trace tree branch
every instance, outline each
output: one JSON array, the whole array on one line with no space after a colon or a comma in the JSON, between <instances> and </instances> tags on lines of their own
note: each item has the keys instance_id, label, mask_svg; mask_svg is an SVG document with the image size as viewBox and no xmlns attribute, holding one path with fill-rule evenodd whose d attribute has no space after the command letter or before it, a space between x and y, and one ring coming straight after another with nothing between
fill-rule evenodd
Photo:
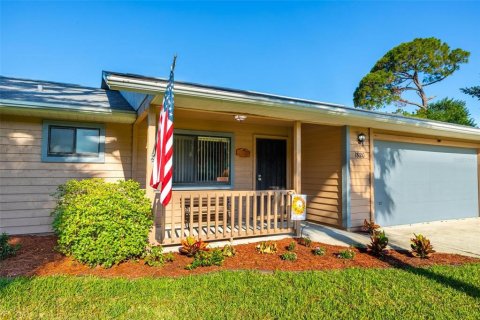
<instances>
[{"instance_id":1,"label":"tree branch","mask_svg":"<svg viewBox=\"0 0 480 320\"><path fill-rule=\"evenodd\" d=\"M415 85L418 89L416 93L418 94L422 101L422 105L421 106L422 109L427 110L428 106L428 101L424 91L422 83L421 84L418 78L418 74L417 71L415 71L413 77L413 81Z\"/></svg>"},{"instance_id":2,"label":"tree branch","mask_svg":"<svg viewBox=\"0 0 480 320\"><path fill-rule=\"evenodd\" d=\"M449 75L445 76L441 78L426 84L423 84L423 87L428 86L435 83L439 82L445 79L445 78Z\"/></svg>"},{"instance_id":3,"label":"tree branch","mask_svg":"<svg viewBox=\"0 0 480 320\"><path fill-rule=\"evenodd\" d=\"M406 81L410 81L408 80L412 81L412 77L405 77L398 75L396 75L396 79L401 80L401 82Z\"/></svg>"},{"instance_id":4,"label":"tree branch","mask_svg":"<svg viewBox=\"0 0 480 320\"><path fill-rule=\"evenodd\" d=\"M412 75L407 72L398 72L396 73L400 74L404 76L404 78L413 79L413 75Z\"/></svg>"},{"instance_id":5,"label":"tree branch","mask_svg":"<svg viewBox=\"0 0 480 320\"><path fill-rule=\"evenodd\" d=\"M400 98L398 101L402 103L413 105L423 109L426 109L423 105L413 102Z\"/></svg>"}]
</instances>

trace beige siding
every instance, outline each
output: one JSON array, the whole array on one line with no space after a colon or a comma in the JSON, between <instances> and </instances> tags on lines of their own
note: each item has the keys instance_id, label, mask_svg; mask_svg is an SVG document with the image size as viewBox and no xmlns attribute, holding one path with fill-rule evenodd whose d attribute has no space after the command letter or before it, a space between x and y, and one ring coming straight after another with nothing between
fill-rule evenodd
<instances>
[{"instance_id":1,"label":"beige siding","mask_svg":"<svg viewBox=\"0 0 480 320\"><path fill-rule=\"evenodd\" d=\"M302 127L302 176L301 180L302 184L302 193L307 195L307 219L311 221L342 227L342 150L343 146L342 141L342 127L325 126L304 124Z\"/></svg>"},{"instance_id":2,"label":"beige siding","mask_svg":"<svg viewBox=\"0 0 480 320\"><path fill-rule=\"evenodd\" d=\"M350 192L351 228L356 229L362 226L364 219L370 220L370 198L371 194L370 175L371 170L370 157L370 140L368 128L352 127L350 129ZM368 137L363 145L358 143L357 138L359 133L364 133Z\"/></svg>"},{"instance_id":3,"label":"beige siding","mask_svg":"<svg viewBox=\"0 0 480 320\"><path fill-rule=\"evenodd\" d=\"M147 154L147 121L143 120L138 126L137 141L136 147L137 151L136 156L136 163L135 170L133 173L133 179L139 182L142 188L145 188L146 182L146 162L150 161L151 155L151 151Z\"/></svg>"},{"instance_id":4,"label":"beige siding","mask_svg":"<svg viewBox=\"0 0 480 320\"><path fill-rule=\"evenodd\" d=\"M45 163L41 162L42 119L2 115L0 121L0 232L6 232L11 234L51 232L51 211L54 207L55 203L51 195L59 185L70 179L78 179L92 177L101 177L109 181L130 178L131 168L131 125L121 124L106 124L105 163L98 164L88 163Z\"/></svg>"}]
</instances>

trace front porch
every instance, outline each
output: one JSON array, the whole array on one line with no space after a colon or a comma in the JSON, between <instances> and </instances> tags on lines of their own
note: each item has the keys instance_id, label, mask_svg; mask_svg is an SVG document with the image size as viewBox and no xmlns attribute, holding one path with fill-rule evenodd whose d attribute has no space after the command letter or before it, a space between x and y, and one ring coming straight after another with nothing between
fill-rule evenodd
<instances>
[{"instance_id":1,"label":"front porch","mask_svg":"<svg viewBox=\"0 0 480 320\"><path fill-rule=\"evenodd\" d=\"M153 200L155 223L150 241L166 245L176 245L188 236L210 241L298 233L300 224L290 221L290 194L307 194L307 221L347 229L345 198L344 193L349 191L343 178L346 146L351 144L350 135L345 126L312 124L248 115L246 120L240 122L235 120L234 113L191 110L187 103L179 99L175 111L174 148L174 183L171 203L165 207L159 205L159 195L146 186L147 195ZM158 108L154 100L146 112L146 116L133 127L136 145L132 176L147 186L151 170L150 153L153 148L156 122L158 118Z\"/></svg>"}]
</instances>

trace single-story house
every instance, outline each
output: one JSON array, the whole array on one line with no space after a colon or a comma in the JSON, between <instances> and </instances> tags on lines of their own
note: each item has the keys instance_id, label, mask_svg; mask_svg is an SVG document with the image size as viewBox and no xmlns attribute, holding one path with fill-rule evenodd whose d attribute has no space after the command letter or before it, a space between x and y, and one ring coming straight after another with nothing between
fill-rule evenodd
<instances>
[{"instance_id":1,"label":"single-story house","mask_svg":"<svg viewBox=\"0 0 480 320\"><path fill-rule=\"evenodd\" d=\"M103 71L101 89L61 83L4 77L0 77L0 231L12 234L51 233L51 210L56 205L51 195L59 185L70 179L100 177L110 181L132 179L138 181L152 200L155 214L155 227L151 236L160 243L175 244L190 234L206 239L226 239L292 232L293 224L289 217L290 193L307 194L307 220L352 231L360 228L364 220L373 220L384 226L479 216L480 129L451 124L356 109L334 104L240 90L236 90L185 82L175 82L173 197L168 207L158 206L158 194L148 186L157 120L167 79Z\"/></svg>"}]
</instances>

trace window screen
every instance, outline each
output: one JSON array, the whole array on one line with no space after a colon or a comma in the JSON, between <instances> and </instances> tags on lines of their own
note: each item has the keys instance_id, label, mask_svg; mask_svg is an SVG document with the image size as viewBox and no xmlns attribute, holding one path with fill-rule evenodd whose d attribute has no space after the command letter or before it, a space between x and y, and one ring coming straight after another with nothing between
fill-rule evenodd
<instances>
[{"instance_id":1,"label":"window screen","mask_svg":"<svg viewBox=\"0 0 480 320\"><path fill-rule=\"evenodd\" d=\"M71 128L55 127L50 127L50 131L49 154L70 154L74 153L74 143L75 129Z\"/></svg>"},{"instance_id":2,"label":"window screen","mask_svg":"<svg viewBox=\"0 0 480 320\"><path fill-rule=\"evenodd\" d=\"M98 154L99 150L100 138L100 133L99 129L95 129L77 128L76 131L76 153L81 154Z\"/></svg>"},{"instance_id":3,"label":"window screen","mask_svg":"<svg viewBox=\"0 0 480 320\"><path fill-rule=\"evenodd\" d=\"M95 156L99 154L100 150L100 130L95 128L82 128L58 126L49 126L48 156L70 156L74 155L79 156L85 155L86 156Z\"/></svg>"},{"instance_id":4,"label":"window screen","mask_svg":"<svg viewBox=\"0 0 480 320\"><path fill-rule=\"evenodd\" d=\"M230 137L222 137L202 135L194 135L174 134L174 150L173 159L174 163L173 178L174 185L230 185L231 161L231 141Z\"/></svg>"}]
</instances>

